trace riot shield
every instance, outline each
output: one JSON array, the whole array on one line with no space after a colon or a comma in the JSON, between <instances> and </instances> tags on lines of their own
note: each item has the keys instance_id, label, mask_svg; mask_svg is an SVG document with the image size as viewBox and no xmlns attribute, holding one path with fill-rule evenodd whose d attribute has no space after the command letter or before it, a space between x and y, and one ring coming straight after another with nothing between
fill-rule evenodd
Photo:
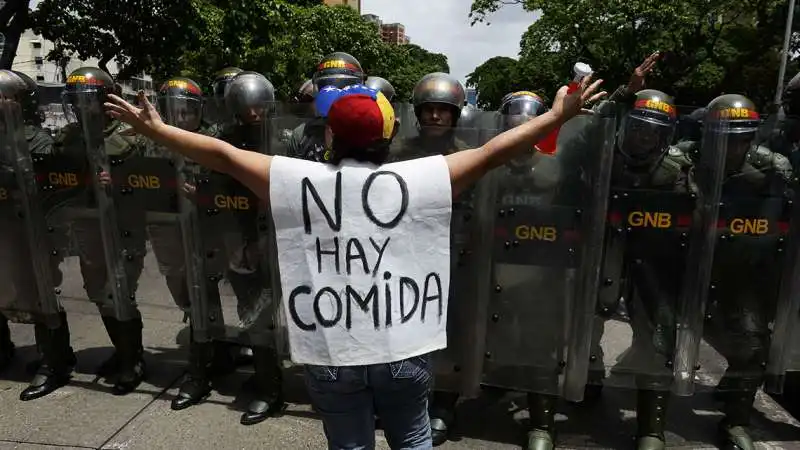
<instances>
[{"instance_id":1,"label":"riot shield","mask_svg":"<svg viewBox=\"0 0 800 450\"><path fill-rule=\"evenodd\" d=\"M216 172L184 160L180 175L189 186L190 195L183 204L181 212L186 238L194 242L185 244L186 258L197 273L189 282L192 292L192 321L196 340L201 342L218 339L246 346L275 348L283 345L276 333L276 312L278 301L272 290L272 255L269 250L270 230L267 206L249 189L228 175ZM267 152L270 146L271 126L270 118L266 118L263 123L246 132L232 124L220 126L215 136L245 151Z\"/></svg>"},{"instance_id":2,"label":"riot shield","mask_svg":"<svg viewBox=\"0 0 800 450\"><path fill-rule=\"evenodd\" d=\"M0 227L3 240L0 250L4 264L0 279L5 293L0 301L0 313L12 321L26 323L42 323L56 328L59 324L60 301L53 288L60 282L59 257L51 253L52 246L41 195L34 170L28 136L32 138L39 133L45 137L33 142L36 152L52 151L53 140L39 129L24 123L21 105L13 98L7 98L0 94L0 160L3 166L0 175Z\"/></svg>"},{"instance_id":3,"label":"riot shield","mask_svg":"<svg viewBox=\"0 0 800 450\"><path fill-rule=\"evenodd\" d=\"M493 171L482 188L486 195L480 195L479 221L488 223L488 233L485 271L491 274L490 287L479 292L484 330L482 384L505 389L550 395L561 395L572 327L591 316L596 296L597 274L595 269L600 258L606 198L602 195L608 188L610 148L606 134L614 125L614 117L586 116L573 119L560 130L557 151L553 156L532 152ZM581 384L578 390L582 396L583 386L579 372L587 370L589 352L584 350L586 362L572 364L570 381ZM589 340L576 334L575 343Z\"/></svg>"},{"instance_id":4,"label":"riot shield","mask_svg":"<svg viewBox=\"0 0 800 450\"><path fill-rule=\"evenodd\" d=\"M610 186L606 213L602 212L604 202L595 196L593 212L604 215L604 225L597 228L603 237L587 232L592 240L583 244L582 255L588 255L586 273L577 302L583 309L578 308L571 321L565 395L569 400L582 398L584 386L612 385L658 391L673 387L673 367L681 357L676 347L677 331L685 328L685 314L692 315L685 305L700 305L711 262L696 255L707 254L707 238L713 212L713 192L702 196L695 178L692 157L675 147L669 147L645 160L632 161L619 151L620 145L615 128L625 126L608 117L603 124L607 159L597 161L595 167L603 167L610 175ZM618 109L620 105L606 103L594 111L601 117ZM707 164L709 174L719 174L717 160ZM601 242L599 254L591 247ZM592 195L598 195L598 187L593 187ZM706 217L706 223L696 217Z\"/></svg>"},{"instance_id":5,"label":"riot shield","mask_svg":"<svg viewBox=\"0 0 800 450\"><path fill-rule=\"evenodd\" d=\"M714 202L719 216L713 214L714 206L704 202L705 221L713 223L706 248L713 256L702 255L713 262L709 269L710 282L704 309L694 308L686 327L691 344L680 350L686 352L688 361L684 364L687 378L695 370L700 372L698 378L717 384L716 390L723 398L752 396L768 376L770 390L779 392L798 315L798 214L793 204L797 180L787 158L762 145L743 146L734 140L708 130L704 134L701 158L710 150L722 158L723 174L716 176L718 186L704 186L707 191L719 194L719 200ZM700 345L708 350L707 356L700 358ZM700 335L706 339L704 343L699 342Z\"/></svg>"},{"instance_id":6,"label":"riot shield","mask_svg":"<svg viewBox=\"0 0 800 450\"><path fill-rule=\"evenodd\" d=\"M446 349L435 353L433 360L435 379L435 390L443 392L458 393L471 396L477 393L481 381L480 376L484 359L481 349L485 324L479 292L480 287L489 285L489 274L485 257L479 252L486 247L480 243L490 232L486 221L481 218L486 212L476 211L478 200L487 194L481 182L454 200L451 223L451 263L450 304L447 323L448 345ZM477 111L471 122L472 128L455 127L436 130L426 129L419 125L413 106L409 104L394 104L400 128L391 148L389 162L399 161L441 154L447 154L480 146L498 133L498 117L496 113Z\"/></svg>"}]
</instances>

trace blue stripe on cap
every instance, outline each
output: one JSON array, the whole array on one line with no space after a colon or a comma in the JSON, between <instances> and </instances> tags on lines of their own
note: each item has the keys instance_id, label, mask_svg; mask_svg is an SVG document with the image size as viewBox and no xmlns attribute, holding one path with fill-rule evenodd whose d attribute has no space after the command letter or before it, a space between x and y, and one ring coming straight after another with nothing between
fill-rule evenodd
<instances>
[{"instance_id":1,"label":"blue stripe on cap","mask_svg":"<svg viewBox=\"0 0 800 450\"><path fill-rule=\"evenodd\" d=\"M347 95L358 94L369 95L372 99L377 99L377 95L378 91L360 84L345 87L344 89L339 89L333 86L327 86L322 88L316 96L314 103L316 112L319 117L327 117L330 109L333 103L340 98Z\"/></svg>"}]
</instances>

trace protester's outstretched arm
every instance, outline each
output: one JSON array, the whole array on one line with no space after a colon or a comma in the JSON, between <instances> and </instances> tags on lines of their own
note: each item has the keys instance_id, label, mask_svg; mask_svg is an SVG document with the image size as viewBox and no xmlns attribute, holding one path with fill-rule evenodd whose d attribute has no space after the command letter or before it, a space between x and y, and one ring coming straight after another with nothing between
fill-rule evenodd
<instances>
[{"instance_id":1,"label":"protester's outstretched arm","mask_svg":"<svg viewBox=\"0 0 800 450\"><path fill-rule=\"evenodd\" d=\"M455 153L446 156L450 174L453 196L456 196L468 188L491 170L506 163L522 153L534 151L534 145L541 140L557 127L581 112L583 105L588 102L597 100L607 94L604 92L596 93L603 80L599 80L591 85L591 77L585 77L579 89L567 95L567 86L563 87L559 90L551 110L494 138L480 148Z\"/></svg>"},{"instance_id":2,"label":"protester's outstretched arm","mask_svg":"<svg viewBox=\"0 0 800 450\"><path fill-rule=\"evenodd\" d=\"M204 135L183 130L163 123L158 113L141 91L137 99L143 107L139 108L114 95L109 95L109 101L105 105L108 115L129 124L139 133L171 150L179 153L204 166L216 171L228 174L240 181L262 199L269 201L269 175L271 160L270 156L238 149L223 141Z\"/></svg>"}]
</instances>

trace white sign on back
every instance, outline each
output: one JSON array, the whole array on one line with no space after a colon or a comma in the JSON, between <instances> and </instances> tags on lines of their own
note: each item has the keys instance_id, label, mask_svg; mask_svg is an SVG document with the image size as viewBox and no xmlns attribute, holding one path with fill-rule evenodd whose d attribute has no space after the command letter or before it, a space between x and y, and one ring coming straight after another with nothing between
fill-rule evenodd
<instances>
[{"instance_id":1,"label":"white sign on back","mask_svg":"<svg viewBox=\"0 0 800 450\"><path fill-rule=\"evenodd\" d=\"M449 170L442 155L380 166L346 161L339 166L281 157L273 157L270 174L270 202L276 233L281 283L292 358L295 363L336 366L364 365L393 362L447 347L446 326L450 274L450 223L452 206Z\"/></svg>"}]
</instances>

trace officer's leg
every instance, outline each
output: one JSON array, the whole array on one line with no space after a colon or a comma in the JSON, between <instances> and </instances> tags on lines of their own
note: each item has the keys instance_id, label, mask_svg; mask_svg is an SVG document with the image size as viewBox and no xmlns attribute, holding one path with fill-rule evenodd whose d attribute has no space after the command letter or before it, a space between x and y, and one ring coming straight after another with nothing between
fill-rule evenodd
<instances>
[{"instance_id":1,"label":"officer's leg","mask_svg":"<svg viewBox=\"0 0 800 450\"><path fill-rule=\"evenodd\" d=\"M665 438L666 418L672 380L671 361L673 357L675 338L675 320L674 307L679 294L678 274L664 270L663 265L637 262L630 267L630 276L634 289L630 290L626 302L633 333L631 348L625 362L635 372L638 390L637 397L637 450L661 450L666 447Z\"/></svg>"},{"instance_id":2,"label":"officer's leg","mask_svg":"<svg viewBox=\"0 0 800 450\"><path fill-rule=\"evenodd\" d=\"M718 310L712 316L720 343L717 347L728 361L728 367L717 388L717 397L724 402L725 419L720 424L720 438L724 446L745 450L755 448L753 441L748 432L756 392L764 380L764 365L769 347L769 335L768 322L761 296L748 287L738 286L735 290L726 290L726 296L720 301Z\"/></svg>"},{"instance_id":3,"label":"officer's leg","mask_svg":"<svg viewBox=\"0 0 800 450\"><path fill-rule=\"evenodd\" d=\"M42 356L42 362L29 386L20 395L20 400L27 401L42 397L67 384L75 364L75 356L69 344L70 336L66 314L62 312L59 316L60 320L57 327L51 328L41 322L34 325L36 344Z\"/></svg>"},{"instance_id":4,"label":"officer's leg","mask_svg":"<svg viewBox=\"0 0 800 450\"><path fill-rule=\"evenodd\" d=\"M531 428L528 434L526 450L551 450L555 448L555 414L559 397L555 395L540 393L528 393L527 398L530 417L530 424Z\"/></svg>"},{"instance_id":5,"label":"officer's leg","mask_svg":"<svg viewBox=\"0 0 800 450\"><path fill-rule=\"evenodd\" d=\"M148 236L161 274L165 277L166 283L175 303L187 315L190 307L188 287L186 277L186 267L181 230L178 224L159 224L147 224Z\"/></svg>"},{"instance_id":6,"label":"officer's leg","mask_svg":"<svg viewBox=\"0 0 800 450\"><path fill-rule=\"evenodd\" d=\"M211 385L212 365L215 359L216 343L212 340L212 336L199 336L196 330L199 325L192 322L190 329L190 345L187 375L181 385L178 394L171 404L172 410L182 410L199 403L211 393ZM204 306L218 308L221 300L217 280L205 279L209 305Z\"/></svg>"},{"instance_id":7,"label":"officer's leg","mask_svg":"<svg viewBox=\"0 0 800 450\"><path fill-rule=\"evenodd\" d=\"M117 395L124 395L134 390L145 377L143 354L142 333L143 325L141 317L133 299L119 301L131 301L123 321L119 320L115 308L108 277L102 240L98 238L100 231L99 221L94 219L79 219L72 225L80 254L80 264L86 292L90 299L97 304L105 327L116 351L110 359L103 363L97 374L106 377L116 377L113 392ZM130 242L125 242L132 259L125 261L125 270L131 290L131 296L135 293L138 280L143 268L144 244L144 229L136 222L125 221L130 224L131 233Z\"/></svg>"},{"instance_id":8,"label":"officer's leg","mask_svg":"<svg viewBox=\"0 0 800 450\"><path fill-rule=\"evenodd\" d=\"M4 315L0 314L0 371L4 370L11 364L15 351L15 347L10 336L10 331L7 318Z\"/></svg>"},{"instance_id":9,"label":"officer's leg","mask_svg":"<svg viewBox=\"0 0 800 450\"><path fill-rule=\"evenodd\" d=\"M585 390L584 397L584 402L590 402L598 400L602 394L603 384L605 376L605 369L604 352L601 342L604 332L606 319L600 315L596 315L593 321L592 336L590 351L590 362L588 380Z\"/></svg>"},{"instance_id":10,"label":"officer's leg","mask_svg":"<svg viewBox=\"0 0 800 450\"><path fill-rule=\"evenodd\" d=\"M247 328L248 337L253 347L253 364L255 372L252 384L254 388L254 398L248 406L248 410L241 416L241 424L248 425L259 423L282 410L285 406L282 393L282 372L278 355L275 349L273 314L271 291L268 287L269 274L266 270L260 270L250 274L245 274L229 271L228 277L237 298L239 317Z\"/></svg>"},{"instance_id":11,"label":"officer's leg","mask_svg":"<svg viewBox=\"0 0 800 450\"><path fill-rule=\"evenodd\" d=\"M456 407L459 397L458 393L439 390L433 390L430 406L430 417L433 445L437 446L442 444L448 440L451 429L455 421L455 413ZM436 358L435 354L431 356Z\"/></svg>"}]
</instances>

